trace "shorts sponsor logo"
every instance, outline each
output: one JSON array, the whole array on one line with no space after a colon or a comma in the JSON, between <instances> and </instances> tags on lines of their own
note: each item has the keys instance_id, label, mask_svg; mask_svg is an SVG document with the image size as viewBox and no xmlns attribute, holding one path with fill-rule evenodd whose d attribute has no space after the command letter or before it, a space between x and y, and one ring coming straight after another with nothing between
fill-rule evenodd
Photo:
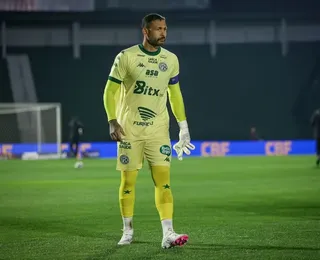
<instances>
[{"instance_id":1,"label":"shorts sponsor logo","mask_svg":"<svg viewBox=\"0 0 320 260\"><path fill-rule=\"evenodd\" d=\"M166 155L166 156L170 156L171 154L171 150L170 146L166 145L162 145L160 148L160 153Z\"/></svg>"},{"instance_id":2,"label":"shorts sponsor logo","mask_svg":"<svg viewBox=\"0 0 320 260\"><path fill-rule=\"evenodd\" d=\"M130 142L122 141L121 143L120 141L119 148L126 149L131 149L131 143Z\"/></svg>"}]
</instances>

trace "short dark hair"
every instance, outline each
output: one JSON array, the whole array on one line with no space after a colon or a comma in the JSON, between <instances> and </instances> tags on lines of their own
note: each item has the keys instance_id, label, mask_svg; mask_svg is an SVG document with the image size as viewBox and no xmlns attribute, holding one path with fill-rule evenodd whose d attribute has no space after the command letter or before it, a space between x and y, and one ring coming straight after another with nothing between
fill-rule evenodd
<instances>
[{"instance_id":1,"label":"short dark hair","mask_svg":"<svg viewBox=\"0 0 320 260\"><path fill-rule=\"evenodd\" d=\"M159 21L165 20L165 17L159 14L155 13L151 13L147 15L142 19L142 25L141 23L142 28L148 28L151 22L155 21L156 20L161 20Z\"/></svg>"}]
</instances>

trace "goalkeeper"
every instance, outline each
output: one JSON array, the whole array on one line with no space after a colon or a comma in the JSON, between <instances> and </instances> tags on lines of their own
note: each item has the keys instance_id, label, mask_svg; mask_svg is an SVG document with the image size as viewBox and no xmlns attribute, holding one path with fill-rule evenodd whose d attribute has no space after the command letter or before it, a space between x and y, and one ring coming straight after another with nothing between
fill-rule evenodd
<instances>
[{"instance_id":1,"label":"goalkeeper","mask_svg":"<svg viewBox=\"0 0 320 260\"><path fill-rule=\"evenodd\" d=\"M104 92L104 104L110 127L110 135L113 140L118 142L118 149L117 170L121 171L121 182L119 190L119 197L120 209L123 220L123 234L118 245L129 245L133 240L133 222L135 195L135 187L138 171L142 167L144 157L148 161L155 187L155 202L161 221L163 231L162 248L168 248L185 244L188 240L188 234L178 234L174 231L172 222L173 214L173 200L170 179L170 165L172 153L169 132L169 116L166 105L168 92L171 107L180 127L179 140L173 147L176 151L180 161L183 157L183 153L189 155L191 150L195 148L190 142L190 138L183 100L179 83L179 64L177 56L171 52L161 47L165 43L167 32L166 20L163 16L156 14L149 14L142 19L142 32L144 36L143 43L129 48L120 52L115 59Z\"/></svg>"}]
</instances>

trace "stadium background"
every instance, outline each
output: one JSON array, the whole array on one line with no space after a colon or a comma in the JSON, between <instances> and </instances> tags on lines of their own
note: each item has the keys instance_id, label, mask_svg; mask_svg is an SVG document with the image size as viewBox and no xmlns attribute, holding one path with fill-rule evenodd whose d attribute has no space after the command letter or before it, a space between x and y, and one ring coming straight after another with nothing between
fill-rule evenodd
<instances>
[{"instance_id":1,"label":"stadium background","mask_svg":"<svg viewBox=\"0 0 320 260\"><path fill-rule=\"evenodd\" d=\"M1 36L2 58L0 62L0 102L57 102L62 104L62 141L68 141L68 122L73 115L79 115L85 126L84 142L109 142L108 126L102 101L102 95L107 77L115 55L121 50L131 45L141 42L140 21L147 12L158 12L166 16L169 28L168 40L165 47L179 55L181 70L180 79L185 100L188 119L193 140L206 141L241 141L250 139L250 127L256 127L260 136L265 140L311 140L312 136L309 121L312 111L319 106L320 96L320 46L319 1L295 1L290 5L285 1L238 1L233 0L221 1L198 0L164 1L152 2L144 0L136 4L128 0L82 1L44 1L27 0L23 1L1 1L1 13L2 31ZM35 94L32 98L26 95L15 96L14 91L23 93L28 86L16 82L10 76L9 62L12 56L25 55L31 73L25 73L22 77L32 76L31 86ZM173 116L171 122L171 138L177 139L178 127ZM12 134L4 141L10 144L19 142L18 134ZM309 153L313 153L313 141L308 141L304 144Z\"/></svg>"},{"instance_id":2,"label":"stadium background","mask_svg":"<svg viewBox=\"0 0 320 260\"><path fill-rule=\"evenodd\" d=\"M185 157L182 162L173 157L171 168L171 187L174 193L174 219L175 231L188 233L190 239L186 247L162 250L159 218L154 201L154 187L147 162L139 172L135 208L135 241L130 247L118 247L122 224L118 204L120 177L115 168L115 160L83 159L84 167L74 169L75 158L60 160L2 160L1 152L8 153L31 149L23 146L20 133L36 132L32 121L19 125L11 116L5 117L0 108L0 259L113 260L160 260L197 259L234 260L271 259L320 260L320 200L320 171L315 165L314 145L309 121L312 110L319 106L320 1L242 0L157 0L0 0L0 45L0 102L60 102L62 106L62 120L63 142L67 141L68 135L67 123L72 115L79 115L85 126L83 149L101 153L115 155L115 144L109 142L108 127L102 101L102 93L114 57L119 50L141 41L139 26L142 16L150 11L162 13L168 18L169 33L166 47L179 55L181 66L181 81L186 104L191 135L197 147L195 154L205 157ZM43 126L47 141L55 142L55 114L44 112ZM249 141L251 126L256 128L265 141ZM235 157L222 155L284 155L298 153L312 156L243 156ZM173 139L177 139L178 132L177 125L172 117L171 134ZM64 142L63 150L68 148Z\"/></svg>"}]
</instances>

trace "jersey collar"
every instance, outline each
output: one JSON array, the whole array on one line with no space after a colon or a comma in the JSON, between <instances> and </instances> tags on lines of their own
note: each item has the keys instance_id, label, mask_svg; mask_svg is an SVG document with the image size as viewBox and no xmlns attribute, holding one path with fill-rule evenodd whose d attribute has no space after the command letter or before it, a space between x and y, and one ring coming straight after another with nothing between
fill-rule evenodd
<instances>
[{"instance_id":1,"label":"jersey collar","mask_svg":"<svg viewBox=\"0 0 320 260\"><path fill-rule=\"evenodd\" d=\"M161 51L161 47L159 47L157 51L153 52L151 52L145 49L142 44L137 45L139 46L140 50L146 54L151 56L155 56L159 54Z\"/></svg>"}]
</instances>

